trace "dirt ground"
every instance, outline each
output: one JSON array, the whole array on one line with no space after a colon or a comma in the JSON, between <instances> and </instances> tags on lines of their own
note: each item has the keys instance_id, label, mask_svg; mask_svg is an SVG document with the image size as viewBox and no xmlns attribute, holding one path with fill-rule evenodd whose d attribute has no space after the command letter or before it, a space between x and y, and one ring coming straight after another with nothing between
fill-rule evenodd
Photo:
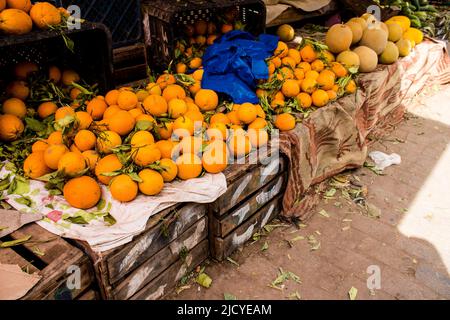
<instances>
[{"instance_id":1,"label":"dirt ground","mask_svg":"<svg viewBox=\"0 0 450 320\"><path fill-rule=\"evenodd\" d=\"M241 250L234 253L230 259L220 263L212 261L206 263L204 272L212 278L212 285L207 289L200 286L192 280L180 286L168 299L224 299L224 297L242 299L349 299L351 294L355 299L450 299L450 87L442 88L429 88L428 97L418 97L409 110L404 122L389 136L373 144L369 151L377 150L387 153L398 153L402 159L402 163L385 169L382 175L367 167L344 173L328 181L327 190L312 219L300 225L294 226L275 220Z\"/></svg>"}]
</instances>

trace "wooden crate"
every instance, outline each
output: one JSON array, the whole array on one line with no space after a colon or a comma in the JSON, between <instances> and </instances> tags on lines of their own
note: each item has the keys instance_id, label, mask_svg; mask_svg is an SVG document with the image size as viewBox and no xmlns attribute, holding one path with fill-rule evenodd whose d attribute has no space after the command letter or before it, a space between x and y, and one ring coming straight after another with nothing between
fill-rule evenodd
<instances>
[{"instance_id":1,"label":"wooden crate","mask_svg":"<svg viewBox=\"0 0 450 320\"><path fill-rule=\"evenodd\" d=\"M207 247L207 205L191 203L187 204L180 204L162 211L149 219L145 230L131 242L117 248L100 253L94 253L86 242L78 242L92 259L101 294L104 299L136 299L136 294L140 297L148 296L159 298L168 292L184 274L175 279L171 276L175 269L186 272L190 271L208 257L210 251L204 250L205 242ZM155 282L168 281L162 285L165 289L158 289L158 294L150 289L155 287ZM191 263L183 263L188 259Z\"/></svg>"},{"instance_id":2,"label":"wooden crate","mask_svg":"<svg viewBox=\"0 0 450 320\"><path fill-rule=\"evenodd\" d=\"M8 248L0 248L0 263L7 264L17 264L25 271L31 273L37 272L43 278L22 298L26 300L68 300L77 299L94 283L95 279L92 267L88 258L83 252L66 241L62 238L47 231L36 224L32 223L22 227L8 236L3 238L2 241L7 241L21 239L27 236L31 236L30 240L21 245ZM72 275L71 266L75 266L79 268L80 272L80 288L73 288Z\"/></svg>"},{"instance_id":3,"label":"wooden crate","mask_svg":"<svg viewBox=\"0 0 450 320\"><path fill-rule=\"evenodd\" d=\"M122 85L138 80L142 79L147 78L147 63L145 53L145 47L143 43L136 43L136 44L129 46L117 48L113 50L114 75L115 85Z\"/></svg>"},{"instance_id":4,"label":"wooden crate","mask_svg":"<svg viewBox=\"0 0 450 320\"><path fill-rule=\"evenodd\" d=\"M220 261L224 259L251 237L254 232L261 228L268 222L277 216L281 209L280 200L284 191L287 178L286 170L287 162L285 158L268 156L269 160L264 161L265 165L256 165L248 166L234 165L230 167L230 171L225 171L228 183L228 189L222 196L209 206L209 229L210 249L213 258Z\"/></svg>"}]
</instances>

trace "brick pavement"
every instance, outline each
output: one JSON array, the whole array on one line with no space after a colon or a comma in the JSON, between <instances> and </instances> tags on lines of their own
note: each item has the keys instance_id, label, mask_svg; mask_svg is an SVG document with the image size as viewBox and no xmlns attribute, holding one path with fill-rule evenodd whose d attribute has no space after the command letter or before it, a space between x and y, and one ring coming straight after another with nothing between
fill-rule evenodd
<instances>
[{"instance_id":1,"label":"brick pavement","mask_svg":"<svg viewBox=\"0 0 450 320\"><path fill-rule=\"evenodd\" d=\"M207 263L205 271L214 281L208 290L192 282L180 294L173 293L168 299L223 299L224 293L230 293L241 299L289 299L297 291L302 299L348 299L348 291L352 286L358 289L357 299L450 299L450 293L450 173L450 86L434 93L431 98L418 97L404 122L388 137L373 144L370 149L388 153L395 152L402 156L402 165L387 168L382 177L365 168L345 173L344 177L355 183L349 190L367 190L367 195L363 192L365 203L373 209L369 212L381 212L379 218L369 217L367 210L341 195L343 189L337 188L333 199L323 199L315 210L325 210L329 217L317 214L303 227L288 225L276 228L266 236L253 243L247 243L243 249L234 253L232 258L239 266L228 261ZM268 286L277 276L279 268L293 272L301 278L301 284L291 280L283 282L281 291ZM377 265L381 272L381 289L369 290L367 286L367 267ZM320 243L319 250L311 250L312 245L306 240L312 234ZM267 251L260 250L265 242L269 245ZM290 246L286 240L298 239L303 236L303 240L292 241Z\"/></svg>"}]
</instances>

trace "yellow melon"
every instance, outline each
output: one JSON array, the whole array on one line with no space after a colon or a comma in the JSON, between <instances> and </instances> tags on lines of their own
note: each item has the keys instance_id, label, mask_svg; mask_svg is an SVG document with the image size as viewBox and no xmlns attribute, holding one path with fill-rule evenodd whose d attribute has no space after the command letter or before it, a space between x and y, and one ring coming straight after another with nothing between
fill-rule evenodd
<instances>
[{"instance_id":1,"label":"yellow melon","mask_svg":"<svg viewBox=\"0 0 450 320\"><path fill-rule=\"evenodd\" d=\"M327 31L325 42L331 52L335 53L339 53L349 49L352 43L353 37L352 29L348 26L343 24L335 24Z\"/></svg>"}]
</instances>

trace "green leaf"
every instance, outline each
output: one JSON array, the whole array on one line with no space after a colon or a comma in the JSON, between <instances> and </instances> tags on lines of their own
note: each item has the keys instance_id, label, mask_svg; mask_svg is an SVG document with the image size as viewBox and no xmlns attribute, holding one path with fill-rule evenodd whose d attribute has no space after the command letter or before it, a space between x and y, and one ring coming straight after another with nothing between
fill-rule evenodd
<instances>
[{"instance_id":1,"label":"green leaf","mask_svg":"<svg viewBox=\"0 0 450 320\"><path fill-rule=\"evenodd\" d=\"M261 251L265 251L268 250L269 246L267 242L267 240L263 245L261 249Z\"/></svg>"},{"instance_id":2,"label":"green leaf","mask_svg":"<svg viewBox=\"0 0 450 320\"><path fill-rule=\"evenodd\" d=\"M63 220L65 220L75 224L88 224L88 222L81 216L77 216L73 217L68 217Z\"/></svg>"},{"instance_id":3,"label":"green leaf","mask_svg":"<svg viewBox=\"0 0 450 320\"><path fill-rule=\"evenodd\" d=\"M232 294L228 293L224 293L224 300L237 300L237 297Z\"/></svg>"},{"instance_id":4,"label":"green leaf","mask_svg":"<svg viewBox=\"0 0 450 320\"><path fill-rule=\"evenodd\" d=\"M106 205L106 201L102 198L101 198L98 203L96 207L98 211L99 210L100 211L104 209Z\"/></svg>"},{"instance_id":5,"label":"green leaf","mask_svg":"<svg viewBox=\"0 0 450 320\"><path fill-rule=\"evenodd\" d=\"M27 193L30 192L30 185L29 181L23 178L19 178L19 176L15 176L14 179L16 183L15 186L14 190L11 192L14 194L22 195Z\"/></svg>"},{"instance_id":6,"label":"green leaf","mask_svg":"<svg viewBox=\"0 0 450 320\"><path fill-rule=\"evenodd\" d=\"M229 257L227 257L227 261L228 261L238 267L240 266L239 263L236 262L236 261Z\"/></svg>"},{"instance_id":7,"label":"green leaf","mask_svg":"<svg viewBox=\"0 0 450 320\"><path fill-rule=\"evenodd\" d=\"M319 213L321 215L327 218L331 217L330 216L323 208Z\"/></svg>"},{"instance_id":8,"label":"green leaf","mask_svg":"<svg viewBox=\"0 0 450 320\"><path fill-rule=\"evenodd\" d=\"M139 183L144 181L139 177L137 173L133 172L128 174L133 181L137 182Z\"/></svg>"},{"instance_id":9,"label":"green leaf","mask_svg":"<svg viewBox=\"0 0 450 320\"><path fill-rule=\"evenodd\" d=\"M350 300L356 300L357 295L358 291L355 287L352 286L349 291L348 293Z\"/></svg>"},{"instance_id":10,"label":"green leaf","mask_svg":"<svg viewBox=\"0 0 450 320\"><path fill-rule=\"evenodd\" d=\"M110 177L114 177L119 175L122 174L121 170L119 170L117 171L109 172L101 173L102 176Z\"/></svg>"},{"instance_id":11,"label":"green leaf","mask_svg":"<svg viewBox=\"0 0 450 320\"><path fill-rule=\"evenodd\" d=\"M26 242L31 239L31 234L20 239L10 241L2 242L0 245L1 248L6 248L15 246L20 245Z\"/></svg>"},{"instance_id":12,"label":"green leaf","mask_svg":"<svg viewBox=\"0 0 450 320\"><path fill-rule=\"evenodd\" d=\"M29 129L35 132L40 132L45 130L46 128L46 126L40 121L32 118L26 117L25 120L26 125L27 129Z\"/></svg>"},{"instance_id":13,"label":"green leaf","mask_svg":"<svg viewBox=\"0 0 450 320\"><path fill-rule=\"evenodd\" d=\"M32 199L28 197L24 196L21 197L14 200L14 201L20 204L24 205L28 207L31 207L33 204L34 203Z\"/></svg>"},{"instance_id":14,"label":"green leaf","mask_svg":"<svg viewBox=\"0 0 450 320\"><path fill-rule=\"evenodd\" d=\"M103 216L104 221L110 226L114 225L116 223L116 219L110 214L108 213L104 218Z\"/></svg>"},{"instance_id":15,"label":"green leaf","mask_svg":"<svg viewBox=\"0 0 450 320\"><path fill-rule=\"evenodd\" d=\"M145 120L141 120L136 123L136 129L140 130L145 131L151 130L153 128L154 124L152 121Z\"/></svg>"},{"instance_id":16,"label":"green leaf","mask_svg":"<svg viewBox=\"0 0 450 320\"><path fill-rule=\"evenodd\" d=\"M197 283L206 288L208 288L210 287L212 283L212 279L205 273L200 273L197 278Z\"/></svg>"}]
</instances>

